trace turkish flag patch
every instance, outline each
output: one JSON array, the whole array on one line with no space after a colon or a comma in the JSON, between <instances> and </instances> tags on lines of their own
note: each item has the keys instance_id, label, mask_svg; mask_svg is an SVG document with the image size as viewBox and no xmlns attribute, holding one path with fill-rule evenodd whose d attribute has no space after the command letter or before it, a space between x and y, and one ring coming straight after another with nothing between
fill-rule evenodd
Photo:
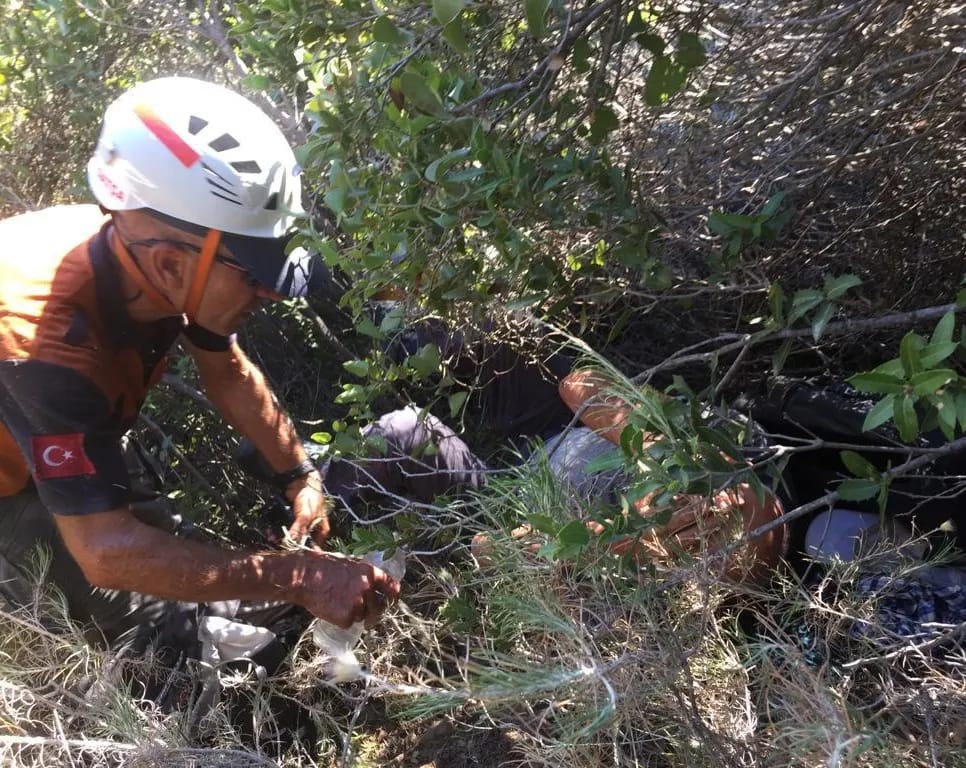
<instances>
[{"instance_id":1,"label":"turkish flag patch","mask_svg":"<svg viewBox=\"0 0 966 768\"><path fill-rule=\"evenodd\" d=\"M42 480L90 475L95 473L94 466L84 451L84 436L81 432L72 434L31 436L31 448L36 479Z\"/></svg>"}]
</instances>

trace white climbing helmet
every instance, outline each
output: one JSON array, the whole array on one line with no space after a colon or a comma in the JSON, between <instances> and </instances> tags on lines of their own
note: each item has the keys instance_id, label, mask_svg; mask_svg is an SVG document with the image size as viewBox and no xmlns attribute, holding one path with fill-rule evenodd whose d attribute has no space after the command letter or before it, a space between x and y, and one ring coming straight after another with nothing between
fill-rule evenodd
<instances>
[{"instance_id":1,"label":"white climbing helmet","mask_svg":"<svg viewBox=\"0 0 966 768\"><path fill-rule=\"evenodd\" d=\"M261 109L241 95L215 84L187 77L166 77L142 83L121 94L106 110L98 144L88 166L88 182L99 204L111 211L145 209L180 228L202 235L216 229L236 260L263 285L284 295L300 296L312 289L313 260L303 249L289 248L294 225L304 213L301 201L300 169L290 146L279 128Z\"/></svg>"}]
</instances>

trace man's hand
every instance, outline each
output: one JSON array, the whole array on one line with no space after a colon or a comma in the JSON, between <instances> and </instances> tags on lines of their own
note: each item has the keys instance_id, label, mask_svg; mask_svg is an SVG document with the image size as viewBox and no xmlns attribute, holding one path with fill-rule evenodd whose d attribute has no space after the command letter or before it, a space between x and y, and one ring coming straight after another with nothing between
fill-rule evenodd
<instances>
[{"instance_id":1,"label":"man's hand","mask_svg":"<svg viewBox=\"0 0 966 768\"><path fill-rule=\"evenodd\" d=\"M333 503L324 491L321 477L318 472L313 472L294 481L286 488L286 496L292 505L294 520L288 531L288 539L296 545L301 545L308 539L320 548L324 544L330 533L329 513Z\"/></svg>"},{"instance_id":2,"label":"man's hand","mask_svg":"<svg viewBox=\"0 0 966 768\"><path fill-rule=\"evenodd\" d=\"M386 607L398 598L400 586L394 579L380 569L362 560L311 551L300 553L305 559L305 567L300 579L300 589L296 601L317 617L343 628L347 628L356 622L363 621L368 628L375 624Z\"/></svg>"}]
</instances>

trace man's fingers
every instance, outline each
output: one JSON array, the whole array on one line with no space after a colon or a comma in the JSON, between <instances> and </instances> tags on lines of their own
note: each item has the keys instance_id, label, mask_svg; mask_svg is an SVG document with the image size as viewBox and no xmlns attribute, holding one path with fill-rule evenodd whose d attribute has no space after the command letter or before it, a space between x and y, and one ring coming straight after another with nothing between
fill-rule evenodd
<instances>
[{"instance_id":1,"label":"man's fingers","mask_svg":"<svg viewBox=\"0 0 966 768\"><path fill-rule=\"evenodd\" d=\"M384 571L377 567L373 567L374 574L373 581L373 590L381 594L387 602L395 602L400 593L401 585L394 578Z\"/></svg>"},{"instance_id":2,"label":"man's fingers","mask_svg":"<svg viewBox=\"0 0 966 768\"><path fill-rule=\"evenodd\" d=\"M311 549L321 551L321 545L307 532L303 526L296 522L286 530L284 539L282 543L283 548L291 550L300 549Z\"/></svg>"},{"instance_id":3,"label":"man's fingers","mask_svg":"<svg viewBox=\"0 0 966 768\"><path fill-rule=\"evenodd\" d=\"M364 620L366 628L370 629L376 625L381 616L384 609L384 603L379 598L376 592L370 590L365 593L363 597L363 602Z\"/></svg>"},{"instance_id":4,"label":"man's fingers","mask_svg":"<svg viewBox=\"0 0 966 768\"><path fill-rule=\"evenodd\" d=\"M366 591L363 597L365 605L367 627L371 627L376 623L387 606L398 599L400 591L400 586L398 582L379 568L373 566L373 575L370 588Z\"/></svg>"},{"instance_id":5,"label":"man's fingers","mask_svg":"<svg viewBox=\"0 0 966 768\"><path fill-rule=\"evenodd\" d=\"M319 546L323 545L327 540L330 534L330 526L327 517L317 517L312 522L308 529L312 540Z\"/></svg>"}]
</instances>

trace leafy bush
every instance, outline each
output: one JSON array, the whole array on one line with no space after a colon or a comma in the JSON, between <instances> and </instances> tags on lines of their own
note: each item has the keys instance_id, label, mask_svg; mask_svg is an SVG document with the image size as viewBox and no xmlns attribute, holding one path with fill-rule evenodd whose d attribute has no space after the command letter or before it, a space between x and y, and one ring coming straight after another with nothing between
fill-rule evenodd
<instances>
[{"instance_id":1,"label":"leafy bush","mask_svg":"<svg viewBox=\"0 0 966 768\"><path fill-rule=\"evenodd\" d=\"M897 472L928 466L934 455L912 444L921 432L938 427L956 450L963 438L961 301L963 192L961 13L954 4L738 2L628 6L609 0L582 6L540 1L478 4L449 0L381 5L294 0L226 4L7 2L0 24L0 186L9 212L83 196L82 171L104 102L138 77L187 71L231 82L259 99L296 141L316 221L307 234L348 289L339 303L288 303L259 318L242 340L296 414L301 430L348 452L359 425L387 403L417 399L473 428L475 415L440 346L426 345L393 362L384 349L409 321L443 320L471 336L527 345L507 316L520 311L582 339L576 346L626 378L625 385L665 388L675 396L664 409L639 400L636 427L660 428L675 447L648 468L653 491L712 490L734 472L707 459L741 442L736 429L703 430L702 403L724 414L740 393L755 393L772 372L837 377L882 397L865 426L895 422L904 445L886 471L844 448L841 481L816 503L882 497ZM320 684L311 649L303 646L286 681L236 681L267 728L273 725L267 690L300 700L322 725L321 759L380 764L421 749L419 739L448 717L459 747L481 726L506 734L508 759L527 764L622 765L953 765L960 759L962 704L956 676L918 645L876 645L849 637L849 627L875 612L872 603L810 592L786 575L768 590L722 584L709 562L643 576L597 546L578 520L595 512L592 502L564 494L539 465L497 476L480 497L427 510L392 510L396 529L358 527L356 547L420 542L400 608L365 645L373 677L363 686L334 690ZM104 714L107 701L43 688L50 672L102 677L107 669L18 616L1 616L10 664L3 679L6 757L27 764L94 751L105 765L130 757L162 764L265 762L227 722L217 742L198 754L182 743L184 731L146 704L122 707L123 721L77 718L76 710ZM231 436L183 400L194 381L185 364L150 403L146 433L190 515L222 532L260 497L230 466ZM810 667L797 629L804 621L828 646L845 645L848 665ZM491 535L497 568L480 571L465 552L471 532ZM819 446L795 442L769 456L778 472L787 458ZM378 319L369 305L389 295L402 302ZM523 544L510 533L523 523L537 531ZM847 570L829 578L847 588L854 580ZM303 755L272 755L295 765Z\"/></svg>"}]
</instances>

